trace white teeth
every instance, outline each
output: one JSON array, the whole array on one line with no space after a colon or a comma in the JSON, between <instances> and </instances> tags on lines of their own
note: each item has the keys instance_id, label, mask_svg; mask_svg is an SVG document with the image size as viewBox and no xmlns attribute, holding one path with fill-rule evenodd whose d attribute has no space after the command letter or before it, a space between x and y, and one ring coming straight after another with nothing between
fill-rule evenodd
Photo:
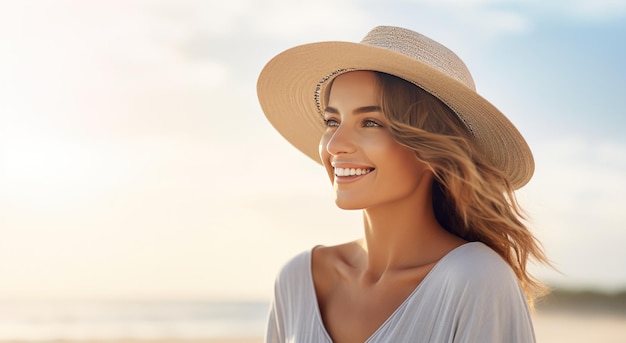
<instances>
[{"instance_id":1,"label":"white teeth","mask_svg":"<svg viewBox=\"0 0 626 343\"><path fill-rule=\"evenodd\" d=\"M335 174L337 176L355 176L363 175L367 174L373 170L373 169L350 168L349 168L334 168Z\"/></svg>"}]
</instances>

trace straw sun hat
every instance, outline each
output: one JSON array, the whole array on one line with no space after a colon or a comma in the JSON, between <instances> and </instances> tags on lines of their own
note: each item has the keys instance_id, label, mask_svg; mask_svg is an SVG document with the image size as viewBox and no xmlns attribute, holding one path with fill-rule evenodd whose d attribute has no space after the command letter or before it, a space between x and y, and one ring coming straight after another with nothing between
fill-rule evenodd
<instances>
[{"instance_id":1,"label":"straw sun hat","mask_svg":"<svg viewBox=\"0 0 626 343\"><path fill-rule=\"evenodd\" d=\"M534 169L534 163L531 151L524 139L512 123L496 108L476 92L472 77L464 63L451 51L442 45L418 33L398 27L381 26L373 29L360 43L344 42L323 42L301 45L282 52L267 63L259 76L257 90L260 103L265 115L282 136L302 152L319 163L318 145L325 128L321 115L320 101L326 85L340 73L356 70L378 71L394 75L417 85L438 98L456 113L472 134L475 144L493 165L503 171L515 189L520 188L531 179Z\"/></svg>"}]
</instances>

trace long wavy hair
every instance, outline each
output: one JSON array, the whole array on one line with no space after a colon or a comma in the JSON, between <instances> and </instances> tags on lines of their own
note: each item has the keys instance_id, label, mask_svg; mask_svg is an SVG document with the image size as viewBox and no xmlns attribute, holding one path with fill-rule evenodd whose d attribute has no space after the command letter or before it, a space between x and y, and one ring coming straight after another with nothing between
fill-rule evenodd
<instances>
[{"instance_id":1,"label":"long wavy hair","mask_svg":"<svg viewBox=\"0 0 626 343\"><path fill-rule=\"evenodd\" d=\"M448 231L468 241L482 242L498 253L512 268L532 308L536 297L547 294L547 288L529 273L526 266L529 260L550 265L539 242L525 225L526 218L514 195L514 190L504 174L489 163L474 146L471 134L456 114L437 98L412 83L385 73L375 72L379 81L382 111L395 138L401 144L414 150L419 158L430 167L434 174L433 191L433 207L437 220Z\"/></svg>"}]
</instances>

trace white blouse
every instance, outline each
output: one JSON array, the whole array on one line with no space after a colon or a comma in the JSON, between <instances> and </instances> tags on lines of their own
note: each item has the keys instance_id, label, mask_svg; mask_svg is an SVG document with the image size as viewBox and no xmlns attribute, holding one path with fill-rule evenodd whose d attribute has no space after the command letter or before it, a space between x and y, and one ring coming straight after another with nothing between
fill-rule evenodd
<instances>
[{"instance_id":1,"label":"white blouse","mask_svg":"<svg viewBox=\"0 0 626 343\"><path fill-rule=\"evenodd\" d=\"M498 254L482 243L473 242L464 244L445 255L406 299L378 329L367 339L366 343L395 342L430 342L434 343L453 342L481 343L496 342L516 343L521 342L536 342L529 311L524 295L512 270ZM265 341L269 343L287 342L292 343L331 343L332 341L323 324L314 288L311 266L312 248L296 256L283 267L276 280L274 298L269 318Z\"/></svg>"}]
</instances>

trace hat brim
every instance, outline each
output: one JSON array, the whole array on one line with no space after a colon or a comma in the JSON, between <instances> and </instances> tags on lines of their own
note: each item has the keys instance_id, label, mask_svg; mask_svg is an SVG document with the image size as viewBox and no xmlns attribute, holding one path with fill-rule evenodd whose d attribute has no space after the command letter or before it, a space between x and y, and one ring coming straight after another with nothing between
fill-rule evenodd
<instances>
[{"instance_id":1,"label":"hat brim","mask_svg":"<svg viewBox=\"0 0 626 343\"><path fill-rule=\"evenodd\" d=\"M315 101L316 87L323 78L336 71L341 69L379 71L399 77L415 84L437 97L454 111L471 128L476 146L493 165L504 172L512 186L516 189L521 187L529 181L534 171L534 161L531 151L523 137L512 123L492 104L464 84L421 62L395 51L359 43L345 42L320 42L298 46L285 51L270 60L260 74L257 85L257 91L260 104L267 118L279 133L299 150L320 164L318 145L325 128Z\"/></svg>"}]
</instances>

